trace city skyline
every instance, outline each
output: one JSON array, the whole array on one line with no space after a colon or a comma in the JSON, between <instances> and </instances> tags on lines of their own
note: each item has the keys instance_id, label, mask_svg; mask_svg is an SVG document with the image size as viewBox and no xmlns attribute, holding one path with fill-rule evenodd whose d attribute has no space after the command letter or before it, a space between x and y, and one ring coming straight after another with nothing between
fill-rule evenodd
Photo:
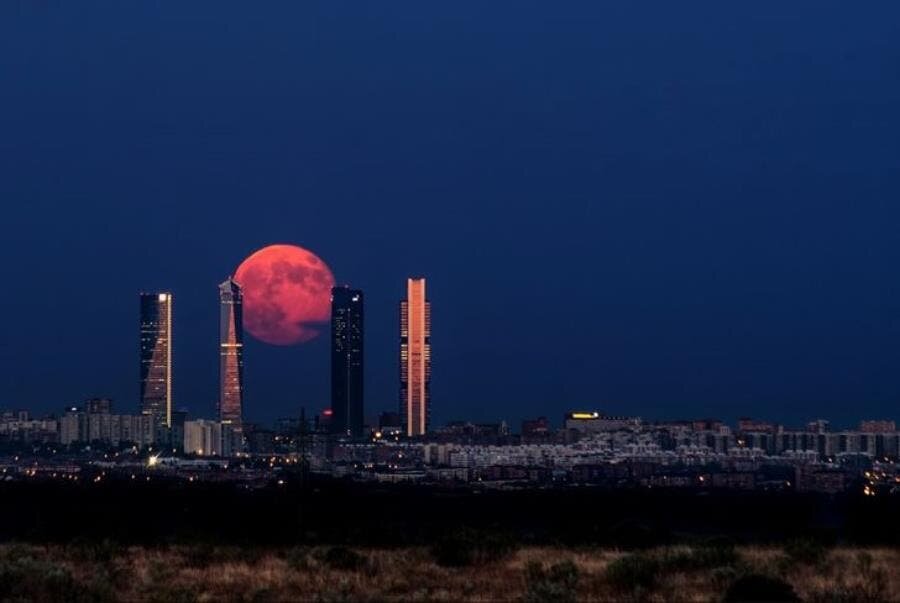
<instances>
[{"instance_id":1,"label":"city skyline","mask_svg":"<svg viewBox=\"0 0 900 603\"><path fill-rule=\"evenodd\" d=\"M361 12L351 5L313 2L243 13L235 6L58 6L53 26L37 4L0 20L9 49L0 59L10 80L3 97L0 196L8 206L0 249L16 292L0 302L9 323L0 356L0 394L7 403L43 413L80 398L109 395L121 404L136 405L133 302L136 291L170 291L177 297L175 404L212 417L218 400L217 314L209 310L211 290L255 250L272 243L296 243L313 250L333 268L335 278L367 293L367 326L367 404L372 410L397 407L396 308L407 275L424 273L441 310L435 330L434 420L532 416L578 404L647 416L739 416L749 409L793 423L821 413L850 424L856 414L885 415L900 402L900 290L897 286L900 140L900 85L894 76L895 6L886 6L885 18L817 10L810 2L780 6L652 4L652 11L601 3L562 6L385 5ZM269 420L330 401L328 338L323 334L301 346L281 348L245 341L248 416Z\"/></svg>"},{"instance_id":2,"label":"city skyline","mask_svg":"<svg viewBox=\"0 0 900 603\"><path fill-rule=\"evenodd\" d=\"M400 301L400 411L408 436L423 435L430 430L431 318L430 300L425 296L425 277L409 277L407 281L407 299ZM362 306L363 292L345 285L332 288L331 305L331 390L330 406L321 405L308 408L314 413L324 410L340 415L342 411L334 403L342 389L335 368L353 383L343 391L357 390L345 398L347 419L337 418L337 425L346 422L354 427L337 431L359 438L364 423L390 408L370 408L366 415L362 403L362 388L365 380L361 352L363 336ZM139 412L156 417L158 427L171 427L175 410L173 388L172 332L175 321L172 308L174 296L171 292L140 293L141 305L141 358ZM216 403L215 415L220 422L241 425L243 419L243 361L242 296L240 284L230 275L218 288L220 309L219 354L220 359L219 400L230 400L229 404ZM708 414L702 415L662 415L655 420L696 420L700 417L720 419L723 415ZM511 416L525 421L554 414L540 411L531 415ZM750 407L731 418L739 422L749 415L758 416ZM414 300L414 327L410 336L410 299ZM450 421L480 419L455 415L450 412ZM409 386L411 374L419 377L413 388ZM192 415L200 419L205 413L194 409ZM347 362L335 362L342 353ZM110 397L84 399L111 401ZM420 349L419 353L412 355L409 349ZM589 401L582 406L599 406ZM845 425L854 424L858 416Z\"/></svg>"}]
</instances>

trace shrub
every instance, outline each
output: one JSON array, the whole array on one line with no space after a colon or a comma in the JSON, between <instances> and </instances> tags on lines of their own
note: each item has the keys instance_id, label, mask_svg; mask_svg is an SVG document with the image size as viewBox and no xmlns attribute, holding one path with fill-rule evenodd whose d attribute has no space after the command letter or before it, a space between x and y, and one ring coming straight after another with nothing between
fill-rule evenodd
<instances>
[{"instance_id":1,"label":"shrub","mask_svg":"<svg viewBox=\"0 0 900 603\"><path fill-rule=\"evenodd\" d=\"M211 543L203 542L191 547L185 553L184 558L187 565L191 567L200 568L204 568L214 563L216 559L216 552L215 548Z\"/></svg>"},{"instance_id":2,"label":"shrub","mask_svg":"<svg viewBox=\"0 0 900 603\"><path fill-rule=\"evenodd\" d=\"M310 563L309 550L305 547L294 547L288 551L286 558L287 565L296 571L299 571L309 569Z\"/></svg>"},{"instance_id":3,"label":"shrub","mask_svg":"<svg viewBox=\"0 0 900 603\"><path fill-rule=\"evenodd\" d=\"M739 568L732 566L715 567L710 574L710 578L714 585L721 589L731 584L739 578L741 574L741 570Z\"/></svg>"},{"instance_id":4,"label":"shrub","mask_svg":"<svg viewBox=\"0 0 900 603\"><path fill-rule=\"evenodd\" d=\"M729 587L724 596L724 602L758 602L763 601L775 603L780 602L799 602L800 600L790 584L780 579L760 574L749 574L735 580Z\"/></svg>"},{"instance_id":5,"label":"shrub","mask_svg":"<svg viewBox=\"0 0 900 603\"><path fill-rule=\"evenodd\" d=\"M143 599L150 603L193 603L199 599L199 594L196 589L192 585L160 584L155 588L147 591Z\"/></svg>"},{"instance_id":6,"label":"shrub","mask_svg":"<svg viewBox=\"0 0 900 603\"><path fill-rule=\"evenodd\" d=\"M107 570L99 569L86 583L83 589L84 593L83 600L95 603L106 602L118 601L117 591L120 586L125 584L125 578L121 576L117 576Z\"/></svg>"},{"instance_id":7,"label":"shrub","mask_svg":"<svg viewBox=\"0 0 900 603\"><path fill-rule=\"evenodd\" d=\"M185 560L187 565L191 567L207 567L214 564L231 563L253 565L257 564L266 553L264 548L257 546L217 546L213 544L204 542L190 547L185 550Z\"/></svg>"},{"instance_id":8,"label":"shrub","mask_svg":"<svg viewBox=\"0 0 900 603\"><path fill-rule=\"evenodd\" d=\"M576 565L569 559L552 565L546 569L541 563L534 561L530 562L526 568L526 587L525 600L529 602L568 602L576 600L579 577L579 571Z\"/></svg>"},{"instance_id":9,"label":"shrub","mask_svg":"<svg viewBox=\"0 0 900 603\"><path fill-rule=\"evenodd\" d=\"M857 570L860 580L859 585L856 591L857 600L866 601L881 601L886 600L890 597L888 576L883 568L879 567L874 567L872 555L864 551L857 554L856 562Z\"/></svg>"},{"instance_id":10,"label":"shrub","mask_svg":"<svg viewBox=\"0 0 900 603\"><path fill-rule=\"evenodd\" d=\"M514 540L500 533L494 532L479 533L469 528L461 528L445 534L434 542L431 547L431 553L435 561L439 565L447 567L464 567L479 563L493 562L504 558L514 551L516 547Z\"/></svg>"},{"instance_id":11,"label":"shrub","mask_svg":"<svg viewBox=\"0 0 900 603\"><path fill-rule=\"evenodd\" d=\"M9 558L0 562L0 600L27 600L48 601L74 599L77 595L76 584L71 574L67 568L47 561L36 559L30 556L23 556L13 559Z\"/></svg>"},{"instance_id":12,"label":"shrub","mask_svg":"<svg viewBox=\"0 0 900 603\"><path fill-rule=\"evenodd\" d=\"M691 549L667 553L660 560L661 571L692 571L712 569L734 565L738 560L738 556L733 546L729 544L718 544L711 546L701 546Z\"/></svg>"},{"instance_id":13,"label":"shrub","mask_svg":"<svg viewBox=\"0 0 900 603\"><path fill-rule=\"evenodd\" d=\"M86 539L75 539L67 545L66 549L69 556L78 561L108 565L124 555L126 551L124 547L118 543L107 539L99 540L101 541Z\"/></svg>"},{"instance_id":14,"label":"shrub","mask_svg":"<svg viewBox=\"0 0 900 603\"><path fill-rule=\"evenodd\" d=\"M326 550L321 560L329 567L333 569L348 571L354 571L360 569L365 564L366 558L353 550L342 546L335 546Z\"/></svg>"},{"instance_id":15,"label":"shrub","mask_svg":"<svg viewBox=\"0 0 900 603\"><path fill-rule=\"evenodd\" d=\"M619 558L610 563L606 570L606 580L614 588L624 591L633 591L639 588L644 589L652 588L655 584L661 569L661 564L657 558L648 554L634 553Z\"/></svg>"},{"instance_id":16,"label":"shrub","mask_svg":"<svg viewBox=\"0 0 900 603\"><path fill-rule=\"evenodd\" d=\"M248 596L244 598L251 603L259 603L276 600L271 588L265 587L258 587L251 591Z\"/></svg>"},{"instance_id":17,"label":"shrub","mask_svg":"<svg viewBox=\"0 0 900 603\"><path fill-rule=\"evenodd\" d=\"M476 553L477 561L484 563L498 561L504 559L517 550L518 546L518 541L507 534L495 531L491 531L477 538Z\"/></svg>"},{"instance_id":18,"label":"shrub","mask_svg":"<svg viewBox=\"0 0 900 603\"><path fill-rule=\"evenodd\" d=\"M738 560L738 556L733 544L727 543L718 543L711 546L702 546L693 550L692 553L694 569L702 569L716 568L734 565Z\"/></svg>"},{"instance_id":19,"label":"shrub","mask_svg":"<svg viewBox=\"0 0 900 603\"><path fill-rule=\"evenodd\" d=\"M317 594L316 599L324 603L336 602L343 603L357 600L357 597L354 597L354 590L352 584L347 578L342 576L337 581L337 583L332 585L327 589ZM417 598L420 599L425 598L423 595Z\"/></svg>"},{"instance_id":20,"label":"shrub","mask_svg":"<svg viewBox=\"0 0 900 603\"><path fill-rule=\"evenodd\" d=\"M465 567L473 564L475 560L475 544L468 539L458 534L452 534L441 538L435 541L431 547L431 553L434 558L435 562L439 565L447 567Z\"/></svg>"},{"instance_id":21,"label":"shrub","mask_svg":"<svg viewBox=\"0 0 900 603\"><path fill-rule=\"evenodd\" d=\"M139 600L154 603L184 603L196 601L198 597L201 585L190 583L186 584L178 580L178 573L171 562L164 559L150 559L148 564L146 580L139 588L140 592Z\"/></svg>"},{"instance_id":22,"label":"shrub","mask_svg":"<svg viewBox=\"0 0 900 603\"><path fill-rule=\"evenodd\" d=\"M819 542L813 540L804 539L789 541L784 548L784 552L793 563L812 565L819 565L823 563L827 557L828 551L826 547Z\"/></svg>"}]
</instances>

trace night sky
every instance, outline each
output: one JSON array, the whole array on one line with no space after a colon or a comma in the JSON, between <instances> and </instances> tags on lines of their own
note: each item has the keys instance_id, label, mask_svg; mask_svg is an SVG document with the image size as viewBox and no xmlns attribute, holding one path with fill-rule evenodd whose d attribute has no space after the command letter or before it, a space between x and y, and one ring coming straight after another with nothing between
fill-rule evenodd
<instances>
[{"instance_id":1,"label":"night sky","mask_svg":"<svg viewBox=\"0 0 900 603\"><path fill-rule=\"evenodd\" d=\"M138 291L165 289L175 294L175 399L194 416L212 415L217 394L217 285L251 252L270 243L298 243L322 256L337 278L366 292L367 415L397 406L397 306L409 274L427 275L433 310L433 420L553 418L574 407L656 418L757 416L795 424L821 416L846 425L862 418L900 418L900 11L898 2L548 2L483 0L359 2L331 1L12 1L0 2L0 187L3 269L0 405L50 412L89 396L112 396L121 412L136 412L138 392ZM302 347L278 348L253 341L245 348L247 417L263 421L328 405L328 341L322 337Z\"/></svg>"}]
</instances>

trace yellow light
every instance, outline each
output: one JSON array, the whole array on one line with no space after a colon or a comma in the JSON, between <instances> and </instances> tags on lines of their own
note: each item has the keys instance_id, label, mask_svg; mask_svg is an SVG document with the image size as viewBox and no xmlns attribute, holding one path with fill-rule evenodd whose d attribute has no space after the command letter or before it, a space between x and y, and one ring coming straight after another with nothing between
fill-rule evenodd
<instances>
[{"instance_id":1,"label":"yellow light","mask_svg":"<svg viewBox=\"0 0 900 603\"><path fill-rule=\"evenodd\" d=\"M599 413L595 412L591 413L583 412L576 412L571 414L571 418L576 419L591 419L599 417Z\"/></svg>"}]
</instances>

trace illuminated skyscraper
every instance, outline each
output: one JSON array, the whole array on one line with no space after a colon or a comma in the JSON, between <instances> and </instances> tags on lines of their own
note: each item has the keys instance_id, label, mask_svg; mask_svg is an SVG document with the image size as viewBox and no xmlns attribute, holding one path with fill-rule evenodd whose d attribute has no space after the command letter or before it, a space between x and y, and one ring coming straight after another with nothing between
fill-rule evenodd
<instances>
[{"instance_id":1,"label":"illuminated skyscraper","mask_svg":"<svg viewBox=\"0 0 900 603\"><path fill-rule=\"evenodd\" d=\"M331 329L331 407L333 411L331 429L334 433L359 437L363 435L364 398L363 369L363 333L364 307L363 292L346 286L332 288Z\"/></svg>"},{"instance_id":2,"label":"illuminated skyscraper","mask_svg":"<svg viewBox=\"0 0 900 603\"><path fill-rule=\"evenodd\" d=\"M242 355L243 339L243 299L241 287L230 277L219 286L220 312L220 377L219 420L237 425L242 424L243 380L243 359Z\"/></svg>"},{"instance_id":3,"label":"illuminated skyscraper","mask_svg":"<svg viewBox=\"0 0 900 603\"><path fill-rule=\"evenodd\" d=\"M140 298L140 401L142 413L153 417L157 428L167 428L171 426L172 396L172 295L168 293L141 293Z\"/></svg>"},{"instance_id":4,"label":"illuminated skyscraper","mask_svg":"<svg viewBox=\"0 0 900 603\"><path fill-rule=\"evenodd\" d=\"M426 278L408 278L407 289L407 299L400 303L400 409L407 435L414 436L425 434L429 428L430 412L431 347L430 341L431 325L431 308L426 296Z\"/></svg>"}]
</instances>

